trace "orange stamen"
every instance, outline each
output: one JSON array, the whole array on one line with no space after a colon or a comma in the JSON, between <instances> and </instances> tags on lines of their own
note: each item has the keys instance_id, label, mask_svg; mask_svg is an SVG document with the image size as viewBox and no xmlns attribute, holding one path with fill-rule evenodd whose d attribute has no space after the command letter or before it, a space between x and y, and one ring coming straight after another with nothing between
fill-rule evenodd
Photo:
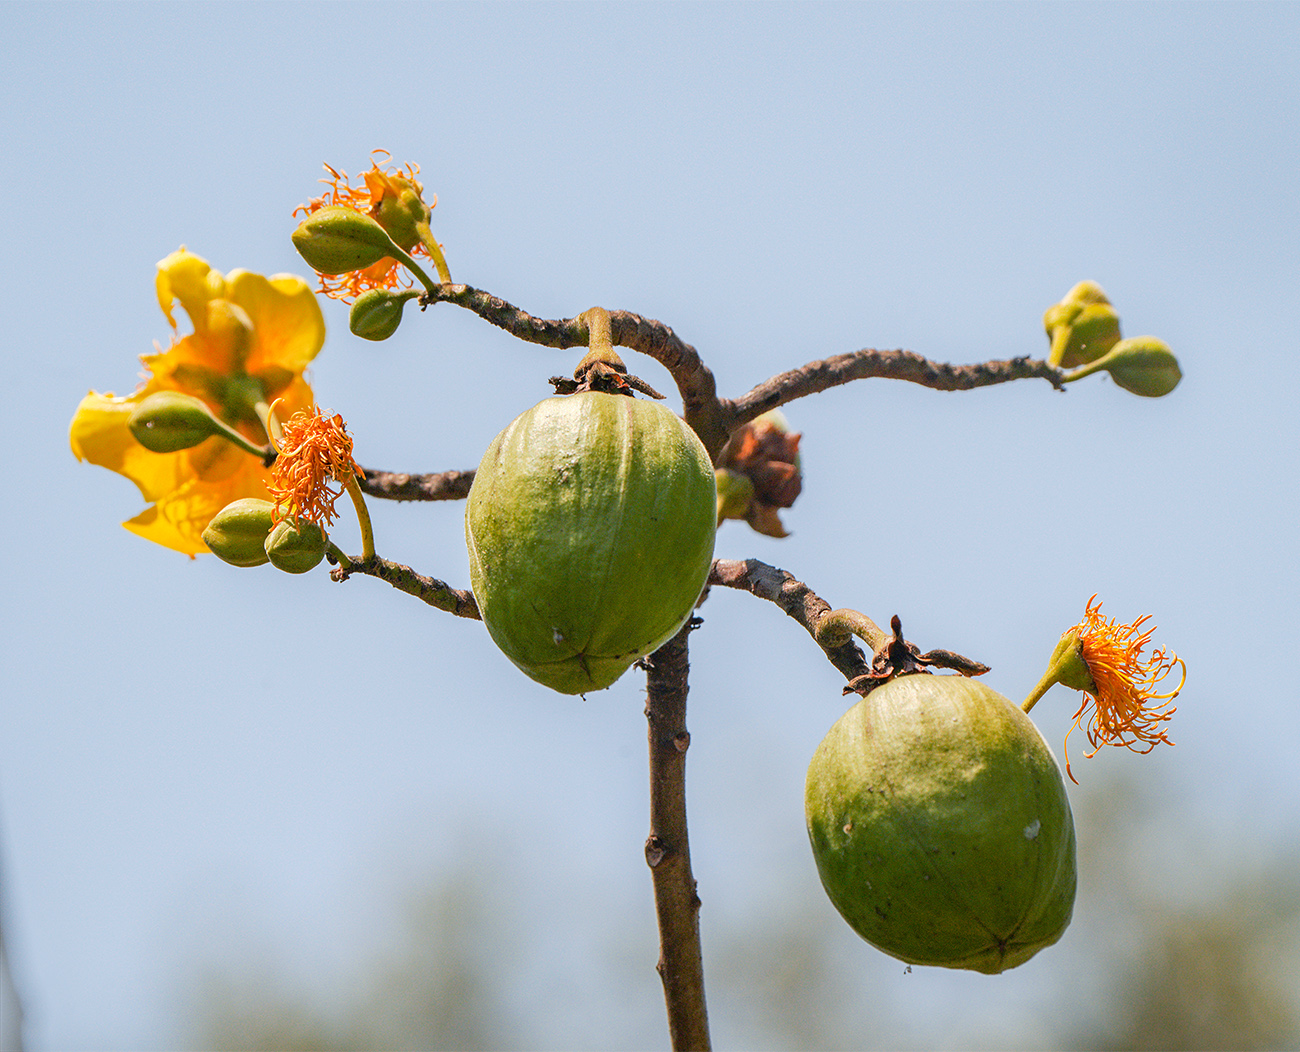
<instances>
[{"instance_id":1,"label":"orange stamen","mask_svg":"<svg viewBox=\"0 0 1300 1052\"><path fill-rule=\"evenodd\" d=\"M283 424L283 438L278 456L271 470L272 477L268 487L275 500L273 519L277 523L289 515L306 519L319 525L328 526L337 518L335 503L345 490L348 478L362 475L352 456L353 440L341 415L323 416L319 408L313 406L310 412L299 411Z\"/></svg>"},{"instance_id":2,"label":"orange stamen","mask_svg":"<svg viewBox=\"0 0 1300 1052\"><path fill-rule=\"evenodd\" d=\"M1076 633L1082 656L1096 689L1085 693L1084 701L1075 715L1071 733L1092 708L1092 716L1087 731L1092 750L1084 755L1091 759L1104 744L1122 746L1140 753L1148 753L1159 743L1173 745L1162 726L1177 710L1170 704L1186 682L1186 663L1163 648L1154 649L1148 658L1142 655L1156 626L1141 630L1151 616L1147 615L1128 625L1103 617L1095 595L1087 602L1084 620L1065 634ZM1181 666L1182 678L1176 690L1157 694L1158 686L1171 674L1175 665ZM1070 769L1066 734L1067 773L1074 780Z\"/></svg>"}]
</instances>

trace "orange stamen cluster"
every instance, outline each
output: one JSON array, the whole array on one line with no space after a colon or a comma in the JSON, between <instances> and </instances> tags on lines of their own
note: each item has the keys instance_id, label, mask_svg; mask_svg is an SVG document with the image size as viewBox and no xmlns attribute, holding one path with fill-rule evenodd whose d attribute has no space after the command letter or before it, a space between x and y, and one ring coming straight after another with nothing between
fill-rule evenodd
<instances>
[{"instance_id":1,"label":"orange stamen cluster","mask_svg":"<svg viewBox=\"0 0 1300 1052\"><path fill-rule=\"evenodd\" d=\"M393 165L381 169L377 158L388 160L391 156L386 150L374 150L372 154L372 168L362 173L360 186L351 186L347 173L324 164L331 178L319 180L328 187L324 194L295 209L294 214L307 216L326 206L347 207L374 217L385 196L398 196L403 189L395 180L399 179L409 184L422 196L424 187L416 178L420 167L409 162L404 169ZM321 294L345 302L351 302L363 292L373 288L411 288L414 282L397 261L387 257L364 269L338 275L319 275ZM414 256L429 256L428 250L419 242L406 249ZM429 207L436 207L436 194Z\"/></svg>"},{"instance_id":2,"label":"orange stamen cluster","mask_svg":"<svg viewBox=\"0 0 1300 1052\"><path fill-rule=\"evenodd\" d=\"M1077 634L1082 657L1095 685L1075 715L1072 730L1079 725L1091 707L1093 714L1087 732L1093 750L1085 755L1090 759L1105 744L1121 746L1140 753L1148 753L1160 742L1171 745L1163 726L1177 710L1171 703L1186 682L1186 663L1163 648L1155 648L1147 658L1142 655L1156 626L1142 630L1150 615L1126 625L1102 617L1095 594L1086 605L1085 618L1065 635ZM1158 686L1171 674L1175 665L1182 667L1182 678L1176 690L1157 694ZM1068 733L1066 741L1067 770L1069 774Z\"/></svg>"},{"instance_id":3,"label":"orange stamen cluster","mask_svg":"<svg viewBox=\"0 0 1300 1052\"><path fill-rule=\"evenodd\" d=\"M283 437L277 458L271 469L272 478L268 488L275 501L272 520L279 522L290 514L323 526L329 526L338 517L334 505L346 488L349 480L362 474L352 457L353 441L340 414L324 417L318 407L313 406L310 412L296 412L283 426Z\"/></svg>"}]
</instances>

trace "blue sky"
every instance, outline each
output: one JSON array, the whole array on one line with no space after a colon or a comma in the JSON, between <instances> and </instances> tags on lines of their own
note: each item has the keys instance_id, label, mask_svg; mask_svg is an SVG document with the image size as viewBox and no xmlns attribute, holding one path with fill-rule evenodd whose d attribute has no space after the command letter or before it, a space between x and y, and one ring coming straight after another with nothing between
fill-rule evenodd
<instances>
[{"instance_id":1,"label":"blue sky","mask_svg":"<svg viewBox=\"0 0 1300 1052\"><path fill-rule=\"evenodd\" d=\"M378 146L420 166L453 275L547 318L605 305L661 319L699 349L728 396L806 361L864 347L902 347L954 363L1046 353L1041 312L1081 278L1101 282L1130 335L1159 335L1177 353L1186 378L1171 397L1149 402L1096 377L1058 395L1040 381L953 395L882 381L861 382L785 409L803 439L805 489L779 542L727 523L716 552L781 564L834 604L901 618L911 639L984 659L993 688L1022 698L1093 592L1123 621L1148 613L1190 669L1168 750L1076 760L1076 803L1119 779L1217 849L1192 861L1177 836L1152 841L1151 872L1190 895L1233 867L1295 849L1300 830L1294 757L1298 491L1294 313L1300 284L1300 9L1292 5L6 5L0 9L0 135L7 206L1 306L11 402L0 421L15 483L2 511L5 687L0 698L0 842L7 931L36 1049L159 1048L184 1040L186 990L254 945L296 982L326 989L392 928L392 899L431 874L488 864L493 885L527 923L500 947L548 945L594 1003L625 1009L614 1039L634 1048L664 1044L643 839L646 832L643 685L634 674L585 701L555 695L520 676L477 625L437 613L375 581L243 571L154 548L118 526L143 506L129 481L72 459L66 425L85 390L129 392L142 354L169 335L153 294L154 263L183 243L221 270L305 271L289 240L293 207L315 194L323 160L355 174ZM798 627L748 595L712 595L693 643L689 805L706 932L773 908L822 909L802 822L802 773L819 739L845 708L837 675ZM473 467L490 439L579 356L521 344L450 305L410 318L389 343L366 345L347 334L345 309L326 303L327 342L311 373L319 403L346 415L363 464L412 471ZM1063 943L998 982L926 972L897 994L920 1015L959 999L1030 1014L1081 959ZM376 507L379 553L465 587L462 506ZM644 982L611 993L592 958L605 931L623 932L645 957ZM1077 698L1058 687L1033 714L1058 751ZM580 1005L552 1021L557 1046L601 1043ZM862 972L895 983L897 968L843 930ZM673 385L656 363L628 364L661 390Z\"/></svg>"}]
</instances>

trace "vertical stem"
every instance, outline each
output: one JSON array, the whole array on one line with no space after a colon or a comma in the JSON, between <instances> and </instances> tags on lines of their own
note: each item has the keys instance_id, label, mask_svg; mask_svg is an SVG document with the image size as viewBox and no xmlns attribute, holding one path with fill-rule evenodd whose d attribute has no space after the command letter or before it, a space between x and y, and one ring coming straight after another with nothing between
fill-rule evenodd
<instances>
[{"instance_id":1,"label":"vertical stem","mask_svg":"<svg viewBox=\"0 0 1300 1052\"><path fill-rule=\"evenodd\" d=\"M685 722L689 664L687 638L692 626L689 621L677 635L646 659L648 692L647 707L651 797L650 833L645 845L646 860L651 869L660 937L660 957L657 968L663 983L673 1052L706 1052L710 1048L698 916L700 905L690 863L685 797L685 757L690 742Z\"/></svg>"}]
</instances>

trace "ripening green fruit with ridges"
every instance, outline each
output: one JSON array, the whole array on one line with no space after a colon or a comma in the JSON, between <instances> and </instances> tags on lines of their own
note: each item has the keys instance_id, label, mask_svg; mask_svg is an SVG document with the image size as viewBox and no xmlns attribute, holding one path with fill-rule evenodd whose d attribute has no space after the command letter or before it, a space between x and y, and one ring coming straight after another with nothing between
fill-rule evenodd
<instances>
[{"instance_id":1,"label":"ripening green fruit with ridges","mask_svg":"<svg viewBox=\"0 0 1300 1052\"><path fill-rule=\"evenodd\" d=\"M466 506L466 531L472 589L484 621L496 645L528 676L563 693L575 694L607 688L635 661L671 638L690 616L711 568L716 521L714 468L700 440L678 416L654 402L596 391L547 399L520 416L493 440L482 458Z\"/></svg>"},{"instance_id":2,"label":"ripening green fruit with ridges","mask_svg":"<svg viewBox=\"0 0 1300 1052\"><path fill-rule=\"evenodd\" d=\"M1061 774L1048 746L1027 716L1006 698L977 681L959 676L904 675L872 691L837 722L812 757L806 784L806 818L814 855L827 895L853 929L875 947L908 963L997 972L1019 965L1061 937L1071 917L1076 887L1076 854L1073 821Z\"/></svg>"}]
</instances>

